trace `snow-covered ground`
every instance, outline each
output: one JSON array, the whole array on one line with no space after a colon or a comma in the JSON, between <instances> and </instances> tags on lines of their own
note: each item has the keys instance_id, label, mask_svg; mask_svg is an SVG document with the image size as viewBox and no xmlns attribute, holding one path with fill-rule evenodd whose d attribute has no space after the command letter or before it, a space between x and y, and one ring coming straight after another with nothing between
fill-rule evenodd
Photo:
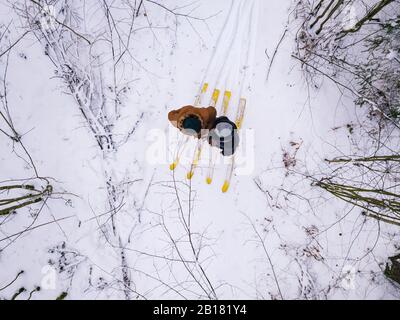
<instances>
[{"instance_id":1,"label":"snow-covered ground","mask_svg":"<svg viewBox=\"0 0 400 320\"><path fill-rule=\"evenodd\" d=\"M248 168L237 172L227 193L220 192L226 170L221 164L217 164L213 184L205 184L206 163L201 163L192 180L185 179L189 164L182 163L174 172L169 170L178 132L167 122L168 111L193 102L231 3L224 0L201 0L194 3L169 0L159 2L169 8L191 5L179 10L204 19L177 16L150 2L146 3L147 16L141 14L135 21L130 53L135 59L117 77L129 87L121 103L121 120L113 132L123 137L134 128L133 132L111 157L105 158L77 105L62 80L54 74L55 68L34 33L27 34L7 55L0 57L2 79L9 56L7 73L8 105L14 124L31 156L40 176L48 178L55 191L47 201L19 210L14 214L0 217L0 289L11 282L20 271L24 271L13 284L0 291L0 297L9 299L23 286L26 290L17 299L27 299L37 285L41 290L32 294L32 299L54 299L66 292L66 299L154 299L158 298L227 299L398 299L400 292L382 274L388 256L395 254L400 240L395 228L361 216L361 210L346 204L313 186L307 176L321 174L326 166L324 159L353 149L348 124L356 124L365 111L354 107L352 99L327 80L316 79L319 88L307 86L298 61L292 58L298 24L294 21L292 1L259 1L257 34L248 101L243 128L246 139ZM0 181L32 178L35 174L21 146L0 133ZM7 1L0 4L1 21L10 25L10 42L22 35L24 23ZM106 172L112 172L113 184L118 185L117 210L110 211ZM104 79L113 72L105 66ZM0 128L6 128L0 118Z\"/></svg>"}]
</instances>

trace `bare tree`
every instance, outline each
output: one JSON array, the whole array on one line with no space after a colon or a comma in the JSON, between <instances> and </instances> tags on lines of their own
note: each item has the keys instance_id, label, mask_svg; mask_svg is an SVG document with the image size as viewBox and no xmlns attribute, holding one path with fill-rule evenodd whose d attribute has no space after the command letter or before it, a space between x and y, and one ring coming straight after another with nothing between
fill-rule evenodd
<instances>
[{"instance_id":1,"label":"bare tree","mask_svg":"<svg viewBox=\"0 0 400 320\"><path fill-rule=\"evenodd\" d=\"M350 0L346 1L320 1L316 4L309 1L300 1L297 7L297 17L302 21L297 37L297 48L294 57L301 62L307 81L312 82L315 77L324 77L336 84L340 89L353 95L355 104L368 108L367 118L361 121L358 134L352 136L355 141L369 141L369 149L358 148L358 154L342 155L326 161L332 168L331 175L327 172L325 177L315 180L314 185L345 201L362 208L365 215L387 222L399 224L399 195L397 178L398 172L398 154L397 138L400 131L399 115L400 97L398 84L400 65L398 54L400 46L399 27L399 14L400 2L391 0L361 3ZM358 11L365 11L361 17L354 14ZM352 133L354 128L350 127Z\"/></svg>"}]
</instances>

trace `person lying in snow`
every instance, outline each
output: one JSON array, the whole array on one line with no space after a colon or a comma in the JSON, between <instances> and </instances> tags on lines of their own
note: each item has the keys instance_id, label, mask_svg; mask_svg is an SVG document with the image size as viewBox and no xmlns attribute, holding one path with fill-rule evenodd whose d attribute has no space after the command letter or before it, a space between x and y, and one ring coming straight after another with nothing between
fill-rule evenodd
<instances>
[{"instance_id":1,"label":"person lying in snow","mask_svg":"<svg viewBox=\"0 0 400 320\"><path fill-rule=\"evenodd\" d=\"M217 118L217 110L213 107L208 107L206 108L190 106L186 106L168 113L168 120L184 134L193 136L199 139L203 138L207 138L209 144L220 149L223 156L230 156L234 153L239 143L239 138L236 124L234 123L224 116Z\"/></svg>"}]
</instances>

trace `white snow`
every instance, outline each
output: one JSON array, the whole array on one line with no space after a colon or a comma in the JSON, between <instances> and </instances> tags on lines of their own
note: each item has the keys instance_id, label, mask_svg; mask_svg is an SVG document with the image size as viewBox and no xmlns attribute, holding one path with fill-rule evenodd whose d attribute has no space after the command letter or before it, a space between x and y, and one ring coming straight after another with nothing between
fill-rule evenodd
<instances>
[{"instance_id":1,"label":"white snow","mask_svg":"<svg viewBox=\"0 0 400 320\"><path fill-rule=\"evenodd\" d=\"M142 13L135 23L135 32L132 39L132 53L138 62L132 62L120 76L122 82L131 80L130 87L121 105L121 120L113 131L122 137L135 126L134 132L112 157L105 159L74 100L62 80L55 76L55 69L38 40L30 33L10 51L7 78L8 102L13 121L41 176L49 177L55 192L37 216L38 205L20 210L10 217L0 216L0 289L12 281L20 270L25 271L12 285L0 292L0 298L9 299L21 286L27 289L18 299L27 299L30 291L41 285L42 291L32 294L32 299L56 299L63 291L68 292L66 299L212 298L235 299L399 299L399 292L382 274L387 257L394 254L400 239L394 228L362 216L361 211L312 186L306 176L323 172L325 159L353 149L346 124L355 123L365 110L353 107L352 99L327 80L316 79L319 88L307 87L298 61L291 57L298 25L291 18L292 1L259 1L258 33L243 131L248 136L244 148L250 164L233 176L229 193L221 193L226 167L221 162L216 165L213 183L206 185L207 160L201 163L192 180L185 179L190 161L185 161L173 172L168 169L179 133L168 123L167 111L193 103L231 1L215 0L200 0L191 15L198 17L213 16L204 22L175 16L148 2L146 8L153 28L139 29L148 23ZM0 133L0 180L33 178L34 174L21 147ZM105 174L110 167L122 193L118 200L119 209L114 216L118 234L112 232L108 205ZM0 8L1 21L11 22L12 39L22 33L20 20L8 3L1 3ZM288 32L280 46L266 81L270 59L286 27ZM287 160L295 155L292 169L303 175L287 172L283 161L284 153ZM168 0L161 3L171 8L189 5L187 1ZM54 222L23 233L16 239L11 235L48 222ZM187 151L188 160L192 157L195 140ZM106 80L111 76L111 68L102 71ZM124 271L130 280L129 289L123 281ZM3 75L6 56L0 58ZM236 91L232 101L239 99ZM71 218L54 223L62 217Z\"/></svg>"}]
</instances>

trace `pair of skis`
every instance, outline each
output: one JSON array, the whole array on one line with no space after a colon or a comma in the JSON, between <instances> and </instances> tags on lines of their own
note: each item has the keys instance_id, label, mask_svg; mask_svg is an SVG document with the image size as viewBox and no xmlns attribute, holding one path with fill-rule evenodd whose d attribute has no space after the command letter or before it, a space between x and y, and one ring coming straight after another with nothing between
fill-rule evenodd
<instances>
[{"instance_id":1,"label":"pair of skis","mask_svg":"<svg viewBox=\"0 0 400 320\"><path fill-rule=\"evenodd\" d=\"M170 170L172 171L176 169L180 161L181 156L189 144L190 138L189 136L185 136L184 139L180 139L180 141L178 141L178 145L176 151L173 162L170 166ZM194 104L195 107L201 106L202 98L207 92L209 86L208 82L204 82L201 87L201 89L199 93L196 97ZM212 96L210 104L215 107L218 101L220 90L215 89ZM196 148L196 152L192 166L193 168L193 163L195 163L194 167L196 167L201 156L201 149ZM189 172L186 176L191 178L194 175ZM199 143L203 140L199 139Z\"/></svg>"},{"instance_id":2,"label":"pair of skis","mask_svg":"<svg viewBox=\"0 0 400 320\"><path fill-rule=\"evenodd\" d=\"M235 166L236 153L235 153L229 157L230 162L226 170L226 173L224 183L222 187L222 192L225 193L229 190L230 185L233 173ZM247 102L246 99L241 97L239 101L239 103L235 120L235 122L238 131L240 130L244 119L244 116ZM212 181L212 175L214 170L212 169L211 173L212 174L207 177L207 182ZM213 168L214 164L212 167Z\"/></svg>"},{"instance_id":3,"label":"pair of skis","mask_svg":"<svg viewBox=\"0 0 400 320\"><path fill-rule=\"evenodd\" d=\"M235 159L236 155L234 154L228 157L229 164L226 170L225 178L224 183L222 187L222 192L226 193L229 189L235 165ZM235 119L235 123L237 127L237 130L240 130L243 122L246 106L246 98L240 97L237 110ZM220 155L220 151L218 148L218 152L211 152L209 161L208 170L206 178L206 183L211 184L213 180L216 158ZM230 101L232 95L231 91L226 90L224 94L224 98L222 102L221 111L221 116L227 116Z\"/></svg>"},{"instance_id":4,"label":"pair of skis","mask_svg":"<svg viewBox=\"0 0 400 320\"><path fill-rule=\"evenodd\" d=\"M191 180L200 160L202 152L204 140L200 138L195 149L193 160L191 165L190 170L187 174L187 179ZM215 108L218 102L220 94L220 90L216 88L213 92L209 105Z\"/></svg>"}]
</instances>

